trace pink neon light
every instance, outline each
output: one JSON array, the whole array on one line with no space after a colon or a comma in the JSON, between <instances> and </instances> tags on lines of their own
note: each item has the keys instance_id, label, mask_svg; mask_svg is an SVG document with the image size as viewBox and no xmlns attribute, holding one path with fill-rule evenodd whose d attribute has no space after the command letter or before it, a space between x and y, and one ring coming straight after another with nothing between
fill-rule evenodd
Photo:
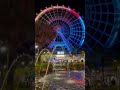
<instances>
[{"instance_id":1,"label":"pink neon light","mask_svg":"<svg viewBox=\"0 0 120 90\"><path fill-rule=\"evenodd\" d=\"M60 29L60 27L58 26L57 27L56 25L55 30L57 33Z\"/></svg>"},{"instance_id":2,"label":"pink neon light","mask_svg":"<svg viewBox=\"0 0 120 90\"><path fill-rule=\"evenodd\" d=\"M51 6L53 7L49 7L44 10L43 11L39 13L35 19L35 21L39 19L40 16L43 16L41 15L47 12L47 11L57 9L55 8L60 8L68 10L72 13L77 17L79 18L81 16L73 10L64 6Z\"/></svg>"},{"instance_id":3,"label":"pink neon light","mask_svg":"<svg viewBox=\"0 0 120 90\"><path fill-rule=\"evenodd\" d=\"M81 16L73 10L71 8L71 13L72 13L77 17L79 18Z\"/></svg>"},{"instance_id":4,"label":"pink neon light","mask_svg":"<svg viewBox=\"0 0 120 90\"><path fill-rule=\"evenodd\" d=\"M77 84L84 85L85 84L85 80L75 80L73 81Z\"/></svg>"}]
</instances>

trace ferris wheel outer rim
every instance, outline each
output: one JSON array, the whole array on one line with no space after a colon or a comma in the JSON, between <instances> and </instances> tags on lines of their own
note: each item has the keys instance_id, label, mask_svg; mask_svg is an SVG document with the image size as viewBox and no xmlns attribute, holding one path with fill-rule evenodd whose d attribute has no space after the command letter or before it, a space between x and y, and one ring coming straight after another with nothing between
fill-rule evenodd
<instances>
[{"instance_id":1,"label":"ferris wheel outer rim","mask_svg":"<svg viewBox=\"0 0 120 90\"><path fill-rule=\"evenodd\" d=\"M39 19L42 15L50 10L57 9L57 8L61 9L59 8L64 9L70 12L78 18L80 17L80 15L72 9L68 7L62 6L52 6L47 8L46 8L43 10L38 14L37 15L35 19L35 23L38 19L39 21Z\"/></svg>"},{"instance_id":2,"label":"ferris wheel outer rim","mask_svg":"<svg viewBox=\"0 0 120 90\"><path fill-rule=\"evenodd\" d=\"M45 13L51 11L49 10L58 9L62 9L66 10L70 12L80 21L82 28L83 33L82 34L83 38L82 36L80 43L79 42L79 46L82 46L85 40L85 26L84 22L82 18L75 10L68 7L62 6L53 6L46 8L43 10L41 10L40 14L39 12L35 19L35 23L39 20L40 16L41 18L43 14L44 16Z\"/></svg>"}]
</instances>

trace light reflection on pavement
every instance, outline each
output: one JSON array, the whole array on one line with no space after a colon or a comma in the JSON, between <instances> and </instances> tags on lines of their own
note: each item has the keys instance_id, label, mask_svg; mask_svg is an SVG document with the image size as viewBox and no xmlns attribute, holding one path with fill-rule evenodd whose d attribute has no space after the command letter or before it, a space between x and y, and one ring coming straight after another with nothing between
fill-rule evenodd
<instances>
[{"instance_id":1,"label":"light reflection on pavement","mask_svg":"<svg viewBox=\"0 0 120 90\"><path fill-rule=\"evenodd\" d=\"M85 72L83 71L69 71L71 72L65 71L57 71L54 73L50 74L46 76L46 78L39 79L38 82L39 83L45 81L46 83L45 82L46 85L45 86L49 88L43 90L85 90L85 82L84 78L85 76ZM39 86L39 89L36 90L41 90Z\"/></svg>"}]
</instances>

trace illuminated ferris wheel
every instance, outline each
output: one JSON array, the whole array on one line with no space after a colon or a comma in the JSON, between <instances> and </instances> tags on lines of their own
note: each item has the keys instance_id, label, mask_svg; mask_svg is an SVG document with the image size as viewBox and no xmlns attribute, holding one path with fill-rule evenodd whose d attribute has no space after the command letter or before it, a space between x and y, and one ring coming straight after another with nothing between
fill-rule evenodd
<instances>
[{"instance_id":1,"label":"illuminated ferris wheel","mask_svg":"<svg viewBox=\"0 0 120 90\"><path fill-rule=\"evenodd\" d=\"M40 26L41 28L43 25L43 24L47 24L51 26L52 26L52 30L56 32L57 35L56 36L53 41L49 46L49 48L53 48L57 45L59 44L60 45L66 49L64 50L71 51L75 49L79 49L83 44L85 37L85 26L83 21L79 14L76 12L75 11L75 10L68 7L62 6L58 6L58 5L56 6L52 6L48 8L47 7L39 13L35 19L35 24ZM42 22L42 25L41 23L38 22Z\"/></svg>"}]
</instances>

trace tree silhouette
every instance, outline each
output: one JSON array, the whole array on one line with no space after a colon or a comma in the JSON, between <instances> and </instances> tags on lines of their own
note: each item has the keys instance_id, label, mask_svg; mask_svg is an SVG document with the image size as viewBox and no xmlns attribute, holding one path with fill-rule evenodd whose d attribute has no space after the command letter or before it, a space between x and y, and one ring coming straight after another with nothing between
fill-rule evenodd
<instances>
[{"instance_id":1,"label":"tree silhouette","mask_svg":"<svg viewBox=\"0 0 120 90\"><path fill-rule=\"evenodd\" d=\"M39 46L39 48L46 47L46 44L48 46L53 40L56 36L56 32L52 29L54 28L50 26L50 25L42 23L39 21L38 20L35 24L35 41Z\"/></svg>"}]
</instances>

